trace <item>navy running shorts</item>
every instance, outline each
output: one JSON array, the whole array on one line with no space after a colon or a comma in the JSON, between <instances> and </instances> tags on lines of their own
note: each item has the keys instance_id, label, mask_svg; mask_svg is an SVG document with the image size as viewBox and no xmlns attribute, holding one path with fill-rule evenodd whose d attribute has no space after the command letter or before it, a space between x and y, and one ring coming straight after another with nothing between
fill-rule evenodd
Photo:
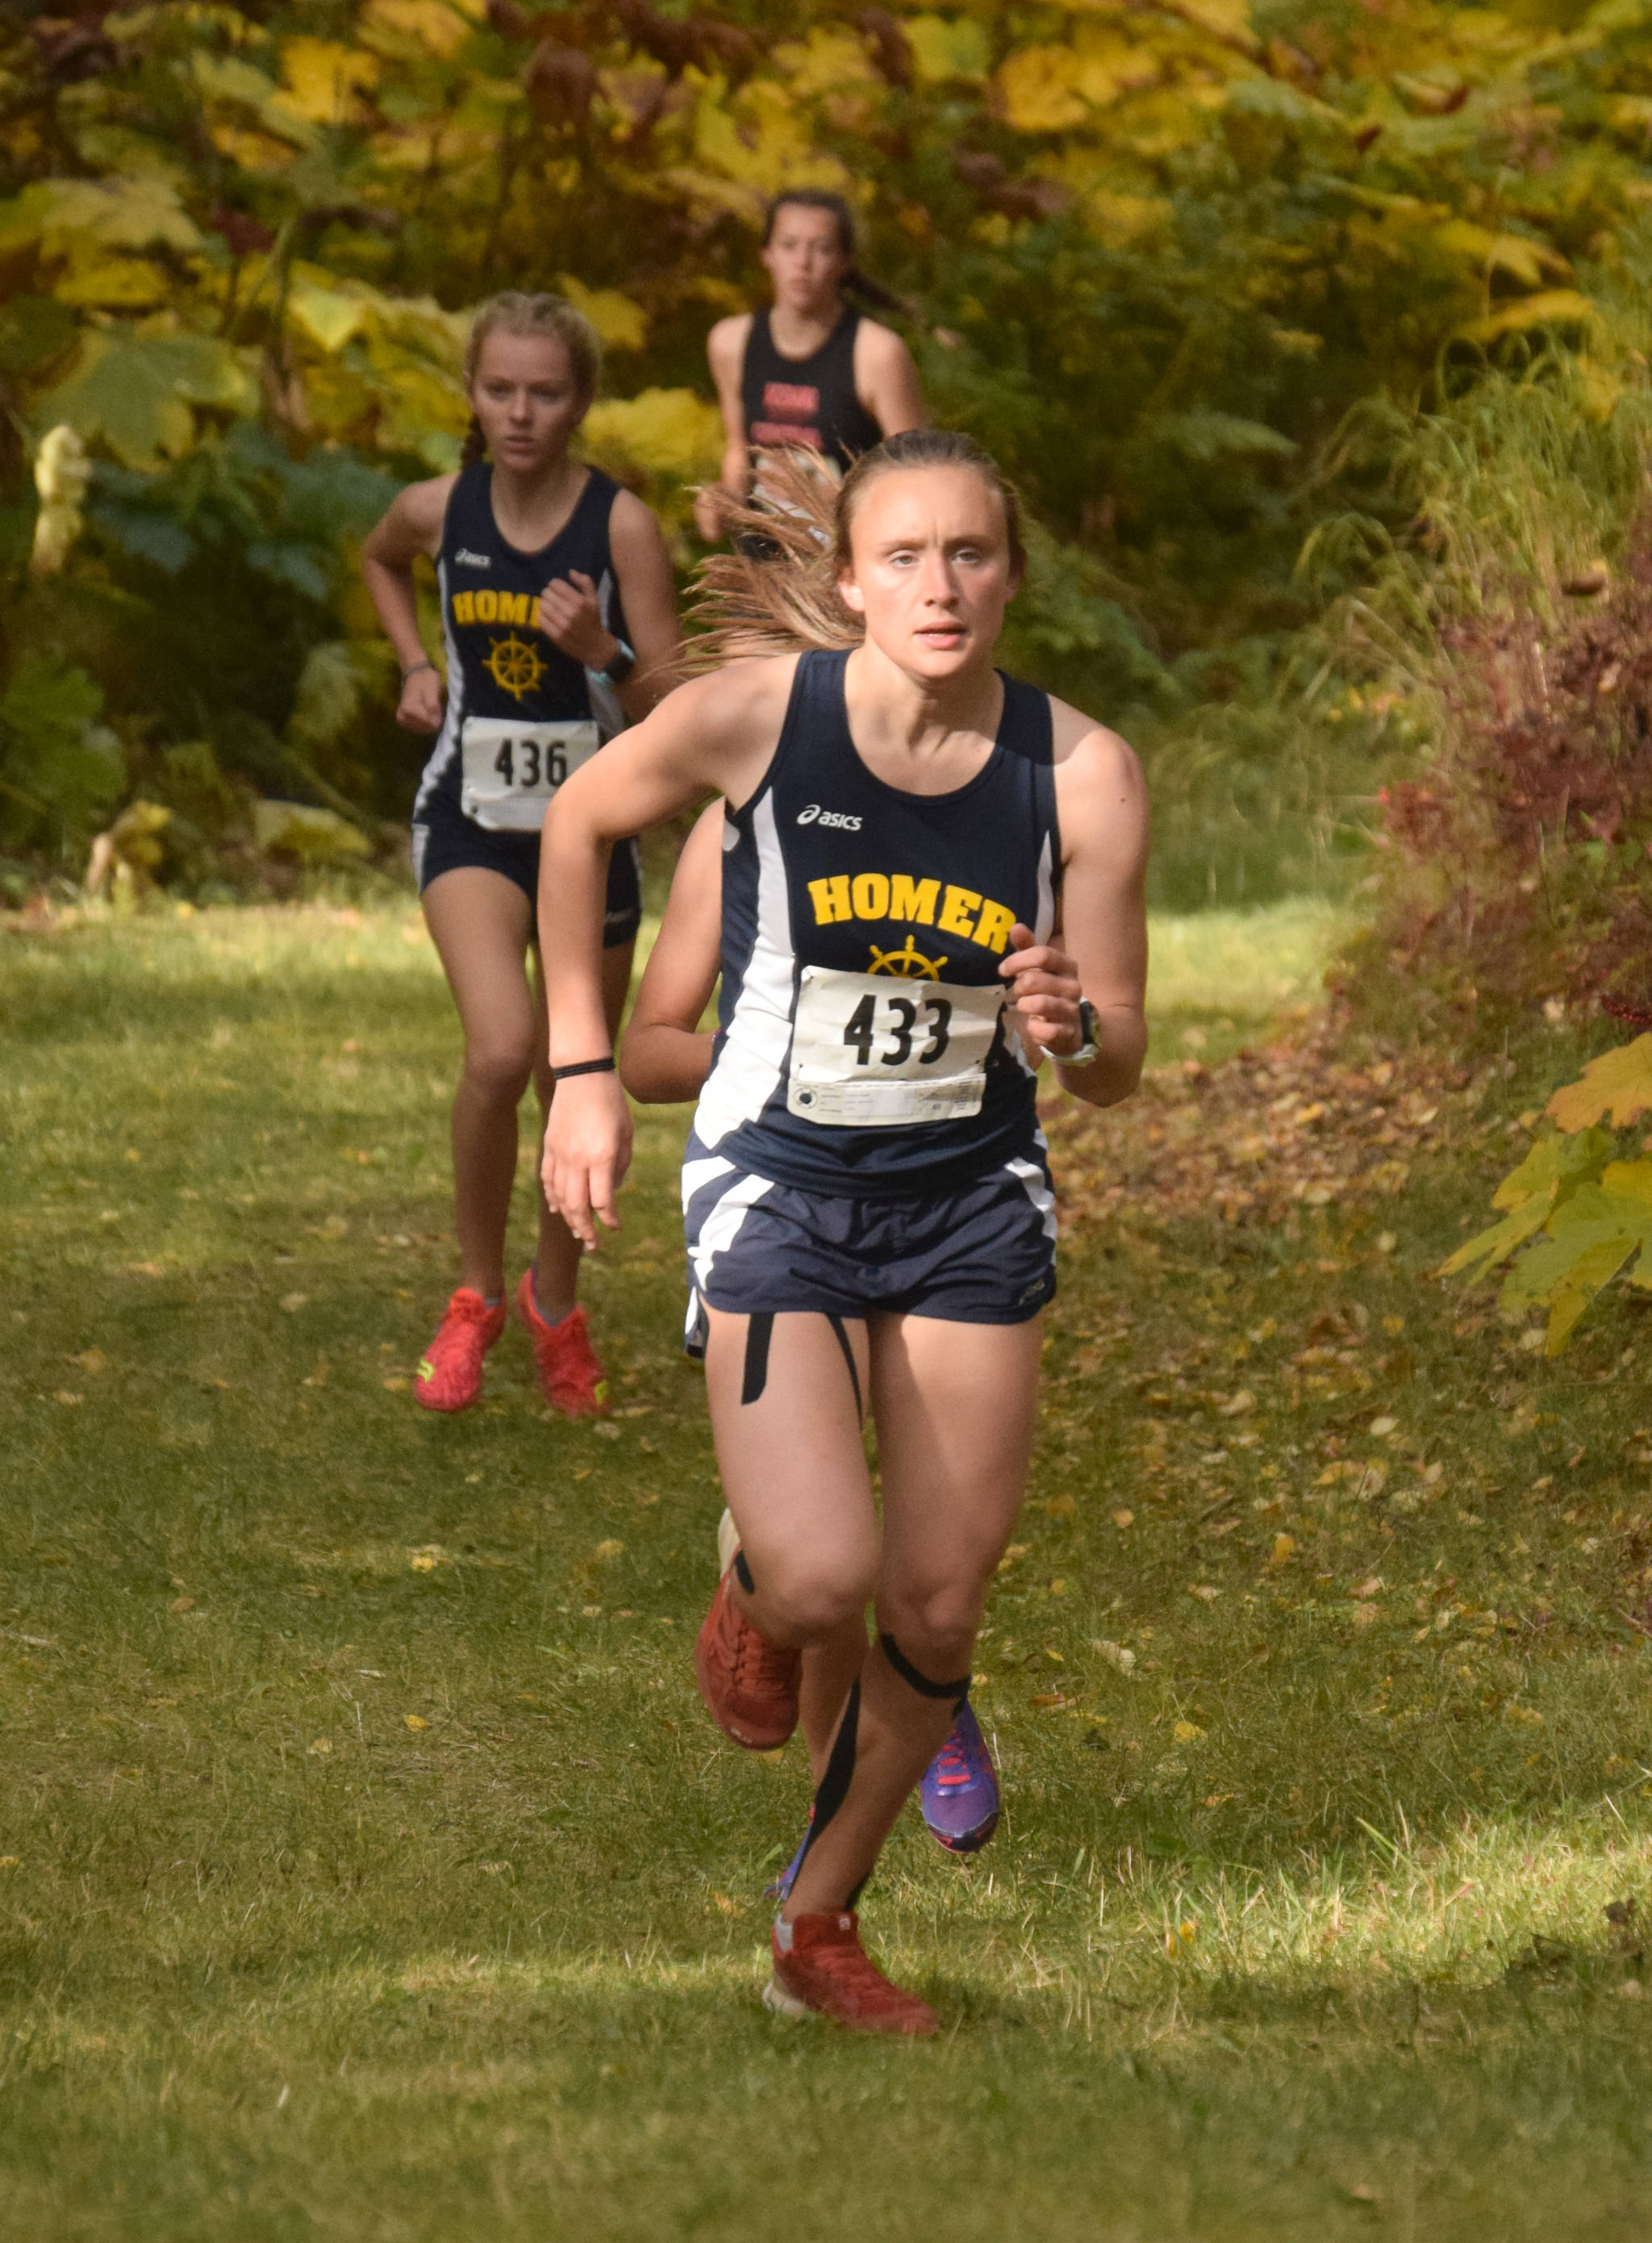
<instances>
[{"instance_id":1,"label":"navy running shorts","mask_svg":"<svg viewBox=\"0 0 1652 2243\"><path fill-rule=\"evenodd\" d=\"M466 815L449 796L439 791L432 796L412 828L413 871L420 894L440 874L462 867L478 867L495 872L514 881L534 905L537 895L541 845L538 832L493 832ZM604 947L615 947L635 941L641 917L639 855L635 839L614 844L608 866L603 938Z\"/></svg>"},{"instance_id":2,"label":"navy running shorts","mask_svg":"<svg viewBox=\"0 0 1652 2243\"><path fill-rule=\"evenodd\" d=\"M1012 1160L964 1186L897 1199L836 1196L805 1191L752 1175L706 1149L691 1135L682 1175L689 1293L685 1344L690 1355L703 1352L702 1301L731 1313L818 1312L860 1319L876 1310L977 1324L1019 1324L1037 1315L1054 1297L1057 1223L1053 1188L1041 1157Z\"/></svg>"}]
</instances>

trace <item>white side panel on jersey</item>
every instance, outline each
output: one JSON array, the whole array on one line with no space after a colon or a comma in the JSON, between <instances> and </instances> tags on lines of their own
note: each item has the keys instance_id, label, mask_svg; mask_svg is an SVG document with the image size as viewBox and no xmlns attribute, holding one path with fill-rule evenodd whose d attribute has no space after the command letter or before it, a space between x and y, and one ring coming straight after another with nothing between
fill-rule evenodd
<instances>
[{"instance_id":1,"label":"white side panel on jersey","mask_svg":"<svg viewBox=\"0 0 1652 2243\"><path fill-rule=\"evenodd\" d=\"M1046 830L1040 854L1038 873L1038 915L1034 929L1036 943L1042 945L1049 941L1055 925L1055 905L1052 841L1051 834Z\"/></svg>"},{"instance_id":2,"label":"white side panel on jersey","mask_svg":"<svg viewBox=\"0 0 1652 2243\"><path fill-rule=\"evenodd\" d=\"M615 737L631 723L614 687L598 682L588 670L586 675L586 687L591 710L597 720L604 741ZM599 612L604 627L618 637L615 622L619 609L616 579L611 570L605 570L597 589Z\"/></svg>"},{"instance_id":3,"label":"white side panel on jersey","mask_svg":"<svg viewBox=\"0 0 1652 2243\"><path fill-rule=\"evenodd\" d=\"M796 988L796 960L791 940L788 885L772 798L771 792L760 800L752 819L758 859L756 937L716 1065L704 1086L693 1125L695 1135L708 1149L715 1148L729 1134L759 1116L780 1085L790 1043Z\"/></svg>"},{"instance_id":4,"label":"white side panel on jersey","mask_svg":"<svg viewBox=\"0 0 1652 2243\"><path fill-rule=\"evenodd\" d=\"M464 712L464 673L450 623L451 606L445 563L439 558L437 564L440 610L442 616L447 691L444 720L420 778L413 815L416 823L442 776L459 752L461 724Z\"/></svg>"}]
</instances>

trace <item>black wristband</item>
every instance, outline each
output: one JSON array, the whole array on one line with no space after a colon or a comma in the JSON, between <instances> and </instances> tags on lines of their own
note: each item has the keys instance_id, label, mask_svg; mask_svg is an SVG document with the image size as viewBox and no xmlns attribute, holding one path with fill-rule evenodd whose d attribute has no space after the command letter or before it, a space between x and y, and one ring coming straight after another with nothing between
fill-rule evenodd
<instances>
[{"instance_id":1,"label":"black wristband","mask_svg":"<svg viewBox=\"0 0 1652 2243\"><path fill-rule=\"evenodd\" d=\"M616 1061L613 1055L609 1055L562 1067L554 1067L551 1071L553 1081L557 1082L574 1077L600 1073L614 1073L616 1069Z\"/></svg>"}]
</instances>

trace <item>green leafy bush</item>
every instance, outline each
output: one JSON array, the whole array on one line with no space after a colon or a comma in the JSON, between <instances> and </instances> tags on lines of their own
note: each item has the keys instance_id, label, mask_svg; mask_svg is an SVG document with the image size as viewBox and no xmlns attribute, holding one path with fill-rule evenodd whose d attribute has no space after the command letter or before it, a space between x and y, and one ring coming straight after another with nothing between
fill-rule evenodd
<instances>
[{"instance_id":1,"label":"green leafy bush","mask_svg":"<svg viewBox=\"0 0 1652 2243\"><path fill-rule=\"evenodd\" d=\"M1652 1108L1652 1034L1592 1061L1580 1081L1556 1093L1547 1111L1559 1128L1539 1138L1493 1197L1504 1219L1463 1246L1443 1265L1440 1274L1476 1281L1507 1263L1501 1303L1512 1315L1547 1307L1546 1353L1558 1356L1592 1301L1622 1270L1636 1288L1652 1291L1652 1159L1622 1158L1615 1132Z\"/></svg>"},{"instance_id":2,"label":"green leafy bush","mask_svg":"<svg viewBox=\"0 0 1652 2243\"><path fill-rule=\"evenodd\" d=\"M977 434L1022 481L1041 530L1010 655L1139 741L1160 802L1158 899L1235 901L1338 876L1385 768L1450 718L1431 680L1427 586L1476 535L1486 552L1544 527L1449 397L1493 359L1569 348L1583 415L1548 543L1611 543L1638 384L1644 275L1632 272L1647 117L1644 53L1652 0L1505 11L1414 0L1330 10L1314 0L1089 0L1082 9L794 6L608 0L547 17L506 0L261 0L261 4L7 11L0 47L0 569L20 569L32 525L29 448L61 421L97 455L88 526L58 577L19 587L0 624L0 680L30 660L71 662L97 684L132 786L159 800L171 751L205 741L225 782L381 820L406 812L419 758L376 702L352 544L396 482L452 465L467 418L459 372L468 306L500 286L567 289L608 342L610 385L590 421L589 450L655 501L690 562L685 491L718 450L702 347L711 319L762 298L757 237L765 199L789 181L840 185L860 213L865 264L894 288L937 417ZM353 719L318 744L300 684L317 650L346 644L362 684ZM60 850L92 798L67 765L64 801L7 830L16 847Z\"/></svg>"},{"instance_id":3,"label":"green leafy bush","mask_svg":"<svg viewBox=\"0 0 1652 2243\"><path fill-rule=\"evenodd\" d=\"M0 845L14 850L34 847L64 864L74 861L124 790L126 774L118 738L98 721L104 703L102 690L84 670L55 655L26 656L17 665L0 697Z\"/></svg>"}]
</instances>

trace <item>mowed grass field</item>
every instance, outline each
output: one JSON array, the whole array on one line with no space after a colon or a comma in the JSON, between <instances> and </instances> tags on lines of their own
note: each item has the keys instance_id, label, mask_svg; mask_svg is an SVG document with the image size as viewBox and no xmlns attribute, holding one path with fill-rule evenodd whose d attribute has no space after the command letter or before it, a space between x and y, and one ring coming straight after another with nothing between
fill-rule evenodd
<instances>
[{"instance_id":1,"label":"mowed grass field","mask_svg":"<svg viewBox=\"0 0 1652 2243\"><path fill-rule=\"evenodd\" d=\"M644 1117L635 1184L587 1289L621 1411L596 1427L548 1420L514 1331L493 1356L485 1401L456 1422L420 1414L408 1380L452 1278L446 1124L457 1032L412 907L145 918L0 940L0 2235L227 2243L951 2238L971 2243L1281 2243L1327 2238L1624 2238L1652 2229L1652 1997L1639 1933L1652 1911L1652 1413L1643 1308L1607 1305L1558 1364L1428 1275L1510 1159L1422 1166L1379 1210L1329 1205L1264 1232L1137 1213L1069 1254L1049 1332L1049 1387L1030 1500L981 1642L977 1703L1001 1756L1007 1815L974 1863L944 1857L910 1810L863 1905L869 1945L941 2010L940 2041L898 2047L782 2023L762 2011L766 1878L793 1847L809 1795L801 1752L755 1760L721 1740L695 1696L688 1648L713 1583L718 1495L697 1372L680 1357L679 1113ZM1161 933L1165 1059L1244 1035L1313 991L1315 945L1295 909ZM1512 1119L1570 1070L1575 1051L1542 1036L1496 1093Z\"/></svg>"}]
</instances>

